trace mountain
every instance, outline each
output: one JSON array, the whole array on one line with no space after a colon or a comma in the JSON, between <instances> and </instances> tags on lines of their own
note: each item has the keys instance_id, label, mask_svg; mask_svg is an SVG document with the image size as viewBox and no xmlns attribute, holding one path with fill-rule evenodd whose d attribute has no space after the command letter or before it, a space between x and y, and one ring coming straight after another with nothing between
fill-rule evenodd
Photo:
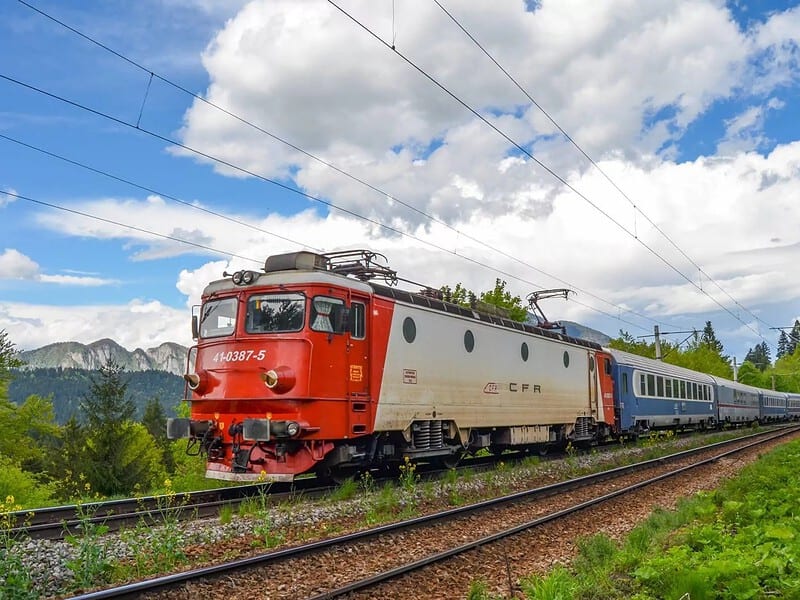
<instances>
[{"instance_id":1,"label":"mountain","mask_svg":"<svg viewBox=\"0 0 800 600\"><path fill-rule=\"evenodd\" d=\"M164 371L180 376L185 373L188 348L178 344L168 342L147 350L137 349L129 351L110 339L102 339L87 345L75 342L61 342L48 345L38 349L20 352L19 357L25 364L22 369L35 369L52 368L98 370L111 358L128 372L153 370Z\"/></svg>"}]
</instances>

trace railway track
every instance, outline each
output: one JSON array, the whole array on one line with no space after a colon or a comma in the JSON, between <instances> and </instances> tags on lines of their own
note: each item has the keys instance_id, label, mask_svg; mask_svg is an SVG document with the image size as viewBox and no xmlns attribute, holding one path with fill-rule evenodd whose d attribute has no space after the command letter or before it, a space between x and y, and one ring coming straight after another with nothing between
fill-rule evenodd
<instances>
[{"instance_id":1,"label":"railway track","mask_svg":"<svg viewBox=\"0 0 800 600\"><path fill-rule=\"evenodd\" d=\"M301 496L305 498L318 498L330 493L337 487L325 484L310 476L291 483L281 482L235 486L210 490L122 499L11 512L9 521L16 524L9 532L11 536L21 538L57 540L77 532L83 524L103 524L111 533L140 523L155 524L170 516L185 520L216 516L222 506L236 506L249 499L265 493L270 503L277 504ZM492 468L499 458L495 457L473 458L462 467L477 470ZM422 477L435 478L441 474L441 468L432 467L420 469ZM376 482L393 479L396 475L388 474L375 478Z\"/></svg>"},{"instance_id":2,"label":"railway track","mask_svg":"<svg viewBox=\"0 0 800 600\"><path fill-rule=\"evenodd\" d=\"M150 524L160 522L167 516L176 515L181 518L196 518L216 515L222 505L236 504L255 496L268 489L271 497L278 501L300 493L312 493L315 488L310 484L300 483L307 480L301 480L292 485L264 484L239 486L196 492L123 499L74 505L68 505L11 513L11 517L17 525L9 531L12 536L27 537L34 539L61 539L67 535L76 532L83 523L105 524L110 532L144 521Z\"/></svg>"},{"instance_id":3,"label":"railway track","mask_svg":"<svg viewBox=\"0 0 800 600\"><path fill-rule=\"evenodd\" d=\"M185 597L251 597L257 589L259 597L282 598L390 597L389 582L400 577L425 580L426 574L434 583L445 578L441 564L531 533L603 504L687 474L691 470L728 460L737 453L750 451L799 431L797 426L756 434L670 455L665 457L512 494L507 496L325 540L314 542L225 563L82 595L83 600L132 596L169 597L179 594ZM425 593L415 594L423 584L404 585L403 597L424 597ZM538 547L529 541L511 542L515 548L526 547L529 553ZM507 553L506 566L510 569Z\"/></svg>"}]
</instances>

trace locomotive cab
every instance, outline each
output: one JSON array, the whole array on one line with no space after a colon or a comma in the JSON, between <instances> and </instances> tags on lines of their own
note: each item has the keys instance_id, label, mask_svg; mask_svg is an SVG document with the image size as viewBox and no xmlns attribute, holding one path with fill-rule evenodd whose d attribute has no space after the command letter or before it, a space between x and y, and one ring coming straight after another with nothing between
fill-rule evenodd
<instances>
[{"instance_id":1,"label":"locomotive cab","mask_svg":"<svg viewBox=\"0 0 800 600\"><path fill-rule=\"evenodd\" d=\"M207 477L231 480L291 480L297 474L312 470L334 447L330 439L346 439L364 435L371 429L374 412L369 386L370 355L367 321L372 289L366 284L331 273L326 257L308 252L269 257L263 272L241 271L209 285L204 292L200 315L192 321L199 340L190 353L191 366L185 377L191 404L191 419L170 419L167 433L173 438L189 438L188 452L207 456Z\"/></svg>"}]
</instances>

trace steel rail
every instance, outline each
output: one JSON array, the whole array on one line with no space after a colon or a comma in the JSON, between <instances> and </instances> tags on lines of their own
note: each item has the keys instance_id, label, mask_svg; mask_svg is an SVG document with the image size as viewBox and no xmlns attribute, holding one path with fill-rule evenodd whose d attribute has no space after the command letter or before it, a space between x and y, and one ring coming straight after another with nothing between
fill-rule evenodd
<instances>
[{"instance_id":1,"label":"steel rail","mask_svg":"<svg viewBox=\"0 0 800 600\"><path fill-rule=\"evenodd\" d=\"M748 440L753 440L748 444L730 451L636 485L640 487L723 457L798 431L800 427L794 426L775 431L761 432L675 453L665 456L523 491L476 503L344 535L209 566L140 581L75 596L75 600L94 600L137 596L143 593L167 589L186 582L311 554L340 545L376 537L391 532L412 528L437 521L445 521L456 516L481 511L525 498L532 499L544 497L590 483L595 483L697 454ZM359 582L352 583L348 587L330 591L315 598L333 597L378 583L377 577L383 576L387 580L430 563L432 556ZM501 533L437 555L441 561L456 551L463 552L472 547L488 543ZM536 520L544 522L562 517L570 512L561 511ZM583 509L600 499L596 499L565 510L572 512ZM622 489L602 497L603 501L625 493ZM523 531L526 526L518 526L509 531ZM536 525L526 524L528 529Z\"/></svg>"},{"instance_id":2,"label":"steel rail","mask_svg":"<svg viewBox=\"0 0 800 600\"><path fill-rule=\"evenodd\" d=\"M308 597L304 600L328 600L375 586L405 574L418 570L461 554L564 518L580 511L598 505L615 498L626 495L659 482L711 463L794 432L800 428L794 428L790 431L783 431L776 434L697 462L668 472L554 512L510 528L462 545L386 571L372 576L314 596Z\"/></svg>"}]
</instances>

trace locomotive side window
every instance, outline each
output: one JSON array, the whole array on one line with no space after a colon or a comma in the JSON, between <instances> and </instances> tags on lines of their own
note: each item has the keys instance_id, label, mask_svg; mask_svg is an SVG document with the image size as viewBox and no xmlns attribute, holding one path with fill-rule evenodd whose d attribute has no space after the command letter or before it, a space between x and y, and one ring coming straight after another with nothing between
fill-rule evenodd
<instances>
[{"instance_id":1,"label":"locomotive side window","mask_svg":"<svg viewBox=\"0 0 800 600\"><path fill-rule=\"evenodd\" d=\"M665 380L665 395L668 399L673 397L672 388L672 379L668 378L666 379Z\"/></svg>"},{"instance_id":2,"label":"locomotive side window","mask_svg":"<svg viewBox=\"0 0 800 600\"><path fill-rule=\"evenodd\" d=\"M521 357L523 361L527 361L529 357L529 349L527 343L523 342L521 345Z\"/></svg>"},{"instance_id":3,"label":"locomotive side window","mask_svg":"<svg viewBox=\"0 0 800 600\"><path fill-rule=\"evenodd\" d=\"M334 324L341 324L341 315L343 314L344 302L342 299L323 296L315 296L312 301L311 322L311 330L333 333L340 333L342 329Z\"/></svg>"},{"instance_id":4,"label":"locomotive side window","mask_svg":"<svg viewBox=\"0 0 800 600\"><path fill-rule=\"evenodd\" d=\"M474 336L471 330L467 330L464 335L464 342L465 348L469 354L474 350L475 345L475 341Z\"/></svg>"},{"instance_id":5,"label":"locomotive side window","mask_svg":"<svg viewBox=\"0 0 800 600\"><path fill-rule=\"evenodd\" d=\"M649 396L655 396L655 376L651 374L647 374L647 390L646 394Z\"/></svg>"},{"instance_id":6,"label":"locomotive side window","mask_svg":"<svg viewBox=\"0 0 800 600\"><path fill-rule=\"evenodd\" d=\"M657 389L656 390L656 394L659 398L664 396L664 381L663 377L659 376L658 375L656 382Z\"/></svg>"},{"instance_id":7,"label":"locomotive side window","mask_svg":"<svg viewBox=\"0 0 800 600\"><path fill-rule=\"evenodd\" d=\"M352 338L357 339L365 339L365 320L366 308L363 303L356 302L352 302L350 312L350 333Z\"/></svg>"},{"instance_id":8,"label":"locomotive side window","mask_svg":"<svg viewBox=\"0 0 800 600\"><path fill-rule=\"evenodd\" d=\"M416 326L414 320L410 317L406 317L403 322L402 330L404 338L407 343L413 343L416 337Z\"/></svg>"},{"instance_id":9,"label":"locomotive side window","mask_svg":"<svg viewBox=\"0 0 800 600\"><path fill-rule=\"evenodd\" d=\"M219 300L209 301L202 307L200 325L200 337L207 338L226 336L233 333L235 326L237 310L237 302L236 298L228 298Z\"/></svg>"},{"instance_id":10,"label":"locomotive side window","mask_svg":"<svg viewBox=\"0 0 800 600\"><path fill-rule=\"evenodd\" d=\"M248 300L246 319L246 332L251 333L266 333L299 331L304 327L305 299L303 295L298 293L279 293L277 294L262 294L251 296Z\"/></svg>"},{"instance_id":11,"label":"locomotive side window","mask_svg":"<svg viewBox=\"0 0 800 600\"><path fill-rule=\"evenodd\" d=\"M628 377L627 373L623 373L622 381L623 393L627 394L628 392Z\"/></svg>"}]
</instances>

